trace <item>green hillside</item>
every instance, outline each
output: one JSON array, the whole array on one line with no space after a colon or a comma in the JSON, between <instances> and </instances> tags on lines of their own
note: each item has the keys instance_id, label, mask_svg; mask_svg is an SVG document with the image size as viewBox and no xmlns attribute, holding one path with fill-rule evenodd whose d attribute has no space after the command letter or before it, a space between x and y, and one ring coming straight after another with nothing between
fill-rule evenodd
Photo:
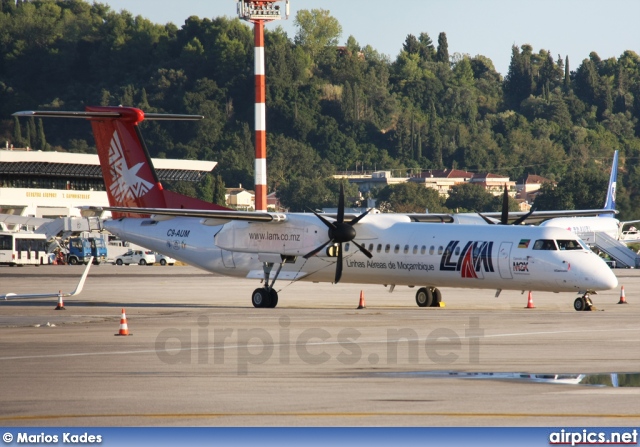
<instances>
[{"instance_id":1,"label":"green hillside","mask_svg":"<svg viewBox=\"0 0 640 447\"><path fill-rule=\"evenodd\" d=\"M601 60L595 52L578 62L526 44L513 47L510 68L504 79L496 72L491 60L481 55L449 54L445 30L426 30L418 36L408 35L398 56L393 61L349 37L341 48L341 25L325 10L298 11L295 37L272 25L265 32L267 95L268 185L292 211L336 204L337 183L329 177L339 171L393 170L397 176L425 169L452 168L508 175L513 181L531 172L559 182L555 191L545 188L538 209L602 207L614 149L621 150L617 197L621 220L640 219L640 210L633 206L640 193L640 56L630 49L616 59ZM198 123L145 122L143 132L153 157L215 160L226 186L253 186L253 35L251 27L236 19L190 17L183 26L155 24L142 17L111 11L107 5L77 0L57 1L1 1L0 28L0 140L44 150L94 151L90 126L74 120L18 121L10 114L23 109L81 110L85 105L123 105L139 107L146 111L203 114L207 119ZM200 186L173 185L184 191L212 201L213 181ZM433 211L447 209L436 197L421 197L420 207L428 206Z\"/></svg>"}]
</instances>

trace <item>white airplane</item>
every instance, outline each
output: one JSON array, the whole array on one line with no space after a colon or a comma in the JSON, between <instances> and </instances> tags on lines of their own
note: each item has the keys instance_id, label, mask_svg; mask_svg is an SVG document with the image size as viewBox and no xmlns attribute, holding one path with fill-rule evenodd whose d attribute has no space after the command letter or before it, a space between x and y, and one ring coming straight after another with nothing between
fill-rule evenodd
<instances>
[{"instance_id":1,"label":"white airplane","mask_svg":"<svg viewBox=\"0 0 640 447\"><path fill-rule=\"evenodd\" d=\"M140 136L138 124L145 119L202 119L201 116L147 114L136 108L90 106L83 112L16 112L16 116L84 118L91 122L101 165L114 219L104 222L105 229L122 238L205 270L233 277L263 279L263 285L252 292L251 299L254 307L276 307L279 296L274 286L277 279L316 282L383 284L393 290L397 285L418 286L416 301L419 307L438 306L442 297L439 287L454 287L474 289L495 289L498 296L502 290L572 292L581 294L574 302L575 310L591 310L590 294L617 287L617 279L605 263L574 235L565 229L525 226L449 225L415 222L407 215L365 213L352 217L344 214L344 196L341 190L337 215L333 218L314 213L239 212L175 194L163 189L154 172L148 153Z\"/></svg>"},{"instance_id":2,"label":"white airplane","mask_svg":"<svg viewBox=\"0 0 640 447\"><path fill-rule=\"evenodd\" d=\"M595 241L595 233L605 233L616 240L620 240L623 236L622 229L625 225L640 222L639 220L629 221L620 221L611 213L590 217L563 217L553 218L545 221L540 224L541 226L563 228L570 230L588 244L593 244ZM618 159L618 151L616 150L614 155L607 193L604 206L605 210L615 211L616 189L617 181Z\"/></svg>"}]
</instances>

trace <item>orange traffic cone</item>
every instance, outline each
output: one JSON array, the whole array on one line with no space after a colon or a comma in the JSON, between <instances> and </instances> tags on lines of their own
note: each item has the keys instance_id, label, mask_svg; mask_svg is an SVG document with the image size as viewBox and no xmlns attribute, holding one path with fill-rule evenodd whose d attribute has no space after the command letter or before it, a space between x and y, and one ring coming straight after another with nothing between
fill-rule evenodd
<instances>
[{"instance_id":1,"label":"orange traffic cone","mask_svg":"<svg viewBox=\"0 0 640 447\"><path fill-rule=\"evenodd\" d=\"M364 294L362 290L361 289L359 301L359 305L358 305L357 309L364 309L365 307L365 303Z\"/></svg>"},{"instance_id":2,"label":"orange traffic cone","mask_svg":"<svg viewBox=\"0 0 640 447\"><path fill-rule=\"evenodd\" d=\"M66 310L66 308L64 306L62 295L61 291L59 291L58 300L57 305L54 310Z\"/></svg>"},{"instance_id":3,"label":"orange traffic cone","mask_svg":"<svg viewBox=\"0 0 640 447\"><path fill-rule=\"evenodd\" d=\"M533 292L529 291L528 296L528 302L526 307L524 308L535 308L535 307L533 303L532 297L532 293Z\"/></svg>"},{"instance_id":4,"label":"orange traffic cone","mask_svg":"<svg viewBox=\"0 0 640 447\"><path fill-rule=\"evenodd\" d=\"M119 333L114 335L119 336L125 336L134 335L129 333L126 316L125 311L126 310L122 309L121 321L120 322Z\"/></svg>"},{"instance_id":5,"label":"orange traffic cone","mask_svg":"<svg viewBox=\"0 0 640 447\"><path fill-rule=\"evenodd\" d=\"M617 304L627 304L625 297L624 286L621 286L620 300L619 301Z\"/></svg>"}]
</instances>

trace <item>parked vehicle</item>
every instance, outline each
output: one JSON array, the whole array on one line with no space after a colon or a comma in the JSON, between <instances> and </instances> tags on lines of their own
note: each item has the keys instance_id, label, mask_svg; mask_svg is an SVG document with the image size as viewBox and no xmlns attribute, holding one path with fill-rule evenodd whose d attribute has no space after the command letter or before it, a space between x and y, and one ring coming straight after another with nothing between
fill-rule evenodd
<instances>
[{"instance_id":1,"label":"parked vehicle","mask_svg":"<svg viewBox=\"0 0 640 447\"><path fill-rule=\"evenodd\" d=\"M163 266L167 265L174 265L176 261L175 259L169 256L156 252L155 253L156 263L158 263Z\"/></svg>"},{"instance_id":2,"label":"parked vehicle","mask_svg":"<svg viewBox=\"0 0 640 447\"><path fill-rule=\"evenodd\" d=\"M38 234L22 232L0 232L0 264L6 264L11 266L18 265L37 265L49 263L49 257L47 253L47 245L46 236L42 234Z\"/></svg>"},{"instance_id":3,"label":"parked vehicle","mask_svg":"<svg viewBox=\"0 0 640 447\"><path fill-rule=\"evenodd\" d=\"M141 265L153 265L156 261L155 255L152 251L144 250L130 250L123 254L116 257L113 264L120 265L138 264Z\"/></svg>"},{"instance_id":4,"label":"parked vehicle","mask_svg":"<svg viewBox=\"0 0 640 447\"><path fill-rule=\"evenodd\" d=\"M86 238L82 237L74 237L69 239L68 245L67 262L69 264L74 265L82 263L86 264L93 255L93 264L97 265L106 261L107 255L107 250L103 240L97 237L90 237Z\"/></svg>"}]
</instances>

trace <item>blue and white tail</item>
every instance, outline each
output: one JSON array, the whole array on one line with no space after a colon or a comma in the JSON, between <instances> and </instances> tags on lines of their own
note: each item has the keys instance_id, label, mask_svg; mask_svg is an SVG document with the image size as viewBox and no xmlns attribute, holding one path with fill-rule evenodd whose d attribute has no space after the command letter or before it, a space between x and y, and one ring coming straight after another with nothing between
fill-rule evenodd
<instances>
[{"instance_id":1,"label":"blue and white tail","mask_svg":"<svg viewBox=\"0 0 640 447\"><path fill-rule=\"evenodd\" d=\"M604 206L604 209L615 210L616 188L617 179L618 163L618 149L614 153L613 163L608 186L607 194ZM614 218L614 214L600 214L599 217L605 217Z\"/></svg>"}]
</instances>

